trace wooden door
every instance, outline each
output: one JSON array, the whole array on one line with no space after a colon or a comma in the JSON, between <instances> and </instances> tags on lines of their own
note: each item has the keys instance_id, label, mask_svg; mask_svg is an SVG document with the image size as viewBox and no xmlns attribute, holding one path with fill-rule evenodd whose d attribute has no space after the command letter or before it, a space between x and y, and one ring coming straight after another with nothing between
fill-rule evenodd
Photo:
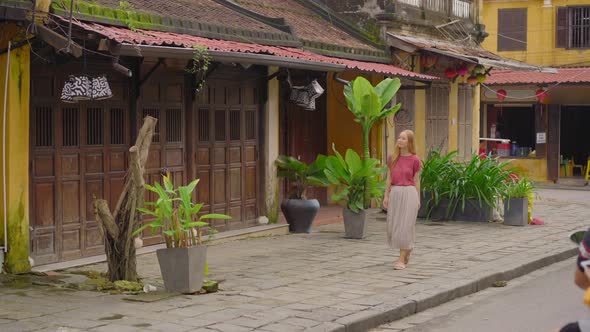
<instances>
[{"instance_id":1,"label":"wooden door","mask_svg":"<svg viewBox=\"0 0 590 332\"><path fill-rule=\"evenodd\" d=\"M282 106L283 127L285 131L284 145L282 150L288 155L308 164L314 161L319 154L327 155L327 124L326 93L315 100L316 104L316 109L311 111L305 109L289 101L288 98L289 92L287 86L281 86ZM327 204L327 188L311 186L307 190L307 199L315 198L323 205ZM300 71L291 71L291 79L294 85L301 86L309 84L313 78L308 72ZM285 182L283 196L285 197L289 192L290 184ZM327 86L324 77L316 77L323 88Z\"/></svg>"},{"instance_id":2,"label":"wooden door","mask_svg":"<svg viewBox=\"0 0 590 332\"><path fill-rule=\"evenodd\" d=\"M443 84L439 85L434 85L427 90L426 96L427 100L426 129L426 145L427 153L434 150L440 150L441 153L447 153L448 143L448 131L449 125L448 121L449 111L449 96L450 90L448 84Z\"/></svg>"},{"instance_id":3,"label":"wooden door","mask_svg":"<svg viewBox=\"0 0 590 332\"><path fill-rule=\"evenodd\" d=\"M232 216L232 220L212 220L210 225L219 231L237 229L255 225L258 216L259 176L258 157L261 101L259 81L252 78L257 76L256 72L221 66L209 77L203 90L199 94L194 106L195 151L194 155L195 177L200 179L196 195L197 201L204 203L203 213L222 213Z\"/></svg>"},{"instance_id":4,"label":"wooden door","mask_svg":"<svg viewBox=\"0 0 590 332\"><path fill-rule=\"evenodd\" d=\"M110 100L69 104L61 103L58 97L66 77L62 73L75 71L76 67L58 68L46 68L31 71L44 74L34 74L31 84L31 221L31 254L37 264L45 264L101 254L104 249L101 233L92 211L93 198L105 198L113 207L123 186L127 163L127 153L129 146L129 114L127 106L127 93L124 82L111 79L109 82L115 96Z\"/></svg>"},{"instance_id":5,"label":"wooden door","mask_svg":"<svg viewBox=\"0 0 590 332\"><path fill-rule=\"evenodd\" d=\"M186 184L185 139L184 126L185 122L184 97L184 74L179 71L172 71L166 74L157 71L141 88L137 122L139 129L143 123L143 119L148 115L158 119L146 166L146 182L152 185L156 182L162 183L162 175L169 171L173 185L178 186ZM153 236L151 229L146 229L142 235L144 246L163 242L158 232ZM158 197L153 193L146 190L145 197L146 201L154 201ZM149 221L148 217L144 215L144 222Z\"/></svg>"}]
</instances>

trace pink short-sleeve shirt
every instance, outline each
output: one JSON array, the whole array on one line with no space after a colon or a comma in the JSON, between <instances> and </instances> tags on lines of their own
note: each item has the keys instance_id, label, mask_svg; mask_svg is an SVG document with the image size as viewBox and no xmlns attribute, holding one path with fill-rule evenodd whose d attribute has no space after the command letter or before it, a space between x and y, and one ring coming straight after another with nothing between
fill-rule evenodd
<instances>
[{"instance_id":1,"label":"pink short-sleeve shirt","mask_svg":"<svg viewBox=\"0 0 590 332\"><path fill-rule=\"evenodd\" d=\"M400 155L397 161L390 174L391 184L395 186L415 186L414 178L415 174L421 170L421 162L419 158L415 155L403 156Z\"/></svg>"}]
</instances>

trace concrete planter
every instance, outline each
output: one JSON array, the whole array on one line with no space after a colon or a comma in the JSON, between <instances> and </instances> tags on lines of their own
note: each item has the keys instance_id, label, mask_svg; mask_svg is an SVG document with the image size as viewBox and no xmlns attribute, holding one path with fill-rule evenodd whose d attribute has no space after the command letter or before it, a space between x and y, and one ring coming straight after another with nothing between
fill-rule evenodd
<instances>
[{"instance_id":1,"label":"concrete planter","mask_svg":"<svg viewBox=\"0 0 590 332\"><path fill-rule=\"evenodd\" d=\"M430 192L421 192L421 205L417 217L420 218L427 219L435 221L444 221L450 219L448 215L450 213L449 208L449 200L444 198L440 200L438 204L435 205L434 200Z\"/></svg>"},{"instance_id":2,"label":"concrete planter","mask_svg":"<svg viewBox=\"0 0 590 332\"><path fill-rule=\"evenodd\" d=\"M528 202L527 198L512 198L504 202L504 224L512 226L524 226L528 225Z\"/></svg>"},{"instance_id":3,"label":"concrete planter","mask_svg":"<svg viewBox=\"0 0 590 332\"><path fill-rule=\"evenodd\" d=\"M354 213L354 212L344 207L343 212L343 218L345 229L345 237L352 239L362 239L366 236L367 224L367 215L365 209L358 213Z\"/></svg>"},{"instance_id":4,"label":"concrete planter","mask_svg":"<svg viewBox=\"0 0 590 332\"><path fill-rule=\"evenodd\" d=\"M167 248L157 250L157 256L161 272L166 290L171 292L190 293L194 293L200 290L203 284L204 278L204 273L206 261L206 246L202 245L188 248Z\"/></svg>"},{"instance_id":5,"label":"concrete planter","mask_svg":"<svg viewBox=\"0 0 590 332\"><path fill-rule=\"evenodd\" d=\"M315 199L306 200L302 199L285 199L281 204L281 209L289 225L289 231L295 233L311 233L311 226L316 215L320 207L319 201Z\"/></svg>"},{"instance_id":6,"label":"concrete planter","mask_svg":"<svg viewBox=\"0 0 590 332\"><path fill-rule=\"evenodd\" d=\"M485 222L491 220L492 212L492 208L485 205L485 202L480 207L479 201L474 199L470 200L466 200L464 210L462 207L462 202L459 201L456 206L455 210L453 214L453 220L462 221Z\"/></svg>"}]
</instances>

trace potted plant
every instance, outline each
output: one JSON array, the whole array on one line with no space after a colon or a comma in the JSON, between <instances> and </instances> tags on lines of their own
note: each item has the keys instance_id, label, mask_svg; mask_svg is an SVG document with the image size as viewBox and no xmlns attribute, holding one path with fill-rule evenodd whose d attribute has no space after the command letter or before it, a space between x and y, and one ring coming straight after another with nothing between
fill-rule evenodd
<instances>
[{"instance_id":1,"label":"potted plant","mask_svg":"<svg viewBox=\"0 0 590 332\"><path fill-rule=\"evenodd\" d=\"M435 150L430 152L425 160L424 159L420 178L421 184L421 200L422 204L418 213L418 218L425 218L435 220L446 220L451 218L450 211L450 202L451 184L458 175L459 168L453 159L457 152L453 151L445 155L441 155L439 151Z\"/></svg>"},{"instance_id":2,"label":"potted plant","mask_svg":"<svg viewBox=\"0 0 590 332\"><path fill-rule=\"evenodd\" d=\"M450 196L452 216L454 220L487 222L491 219L492 213L492 209L496 208L499 199L506 197L508 189L508 179L510 171L507 167L510 162L500 163L498 159L489 157L483 158L475 154L467 164L456 163L458 169L454 178L450 179Z\"/></svg>"},{"instance_id":3,"label":"potted plant","mask_svg":"<svg viewBox=\"0 0 590 332\"><path fill-rule=\"evenodd\" d=\"M324 176L323 170L325 165L326 156L319 155L314 162L308 165L292 157L288 156L280 155L275 162L279 177L283 177L290 181L292 188L289 193L287 198L281 202L281 209L289 225L289 231L296 233L310 233L313 221L320 207L320 205L317 199L306 199L306 190L311 185L323 186L326 183L320 179Z\"/></svg>"},{"instance_id":4,"label":"potted plant","mask_svg":"<svg viewBox=\"0 0 590 332\"><path fill-rule=\"evenodd\" d=\"M385 187L385 181L382 177L386 170L386 167L379 167L379 160L372 158L363 161L357 153L351 149L347 150L344 157L333 147L335 155L328 156L325 163L325 168L324 172L328 183L336 186L336 191L332 197L333 201L344 202L346 206L344 207L343 216L346 238L361 239L365 237L367 227L366 208L365 199L367 195L378 199L382 197Z\"/></svg>"},{"instance_id":5,"label":"potted plant","mask_svg":"<svg viewBox=\"0 0 590 332\"><path fill-rule=\"evenodd\" d=\"M508 182L508 194L504 206L504 225L520 226L524 226L528 224L528 197L534 188L533 183L526 177L519 178L515 176L512 176Z\"/></svg>"},{"instance_id":6,"label":"potted plant","mask_svg":"<svg viewBox=\"0 0 590 332\"><path fill-rule=\"evenodd\" d=\"M368 163L370 158L369 149L369 139L371 130L374 124L396 114L401 107L401 103L394 105L390 105L391 101L401 86L401 81L397 78L387 78L380 82L377 86L373 86L368 80L361 76L359 76L345 86L343 92L346 99L348 109L355 117L355 121L361 125L363 136L363 144L362 159L363 163ZM364 206L368 207L372 198L369 194L370 188L366 185L366 189L364 197Z\"/></svg>"},{"instance_id":7,"label":"potted plant","mask_svg":"<svg viewBox=\"0 0 590 332\"><path fill-rule=\"evenodd\" d=\"M166 290L174 292L187 293L194 293L201 289L205 277L206 255L206 247L203 243L203 229L209 226L205 219L231 219L231 217L223 214L210 214L198 215L204 203L193 203L192 195L199 181L198 178L185 186L174 187L169 176L163 176L164 186L157 182L153 186L146 184L145 188L157 195L157 200L144 203L150 208L138 208L139 211L154 218L132 234L135 236L150 227L153 234L160 229L166 244L166 248L157 250L157 256Z\"/></svg>"}]
</instances>

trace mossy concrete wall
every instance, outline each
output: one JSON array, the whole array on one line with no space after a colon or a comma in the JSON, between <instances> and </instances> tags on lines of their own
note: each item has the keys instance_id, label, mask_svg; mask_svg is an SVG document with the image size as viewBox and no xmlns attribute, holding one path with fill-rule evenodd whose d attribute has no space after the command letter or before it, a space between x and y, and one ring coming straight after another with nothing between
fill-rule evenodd
<instances>
[{"instance_id":1,"label":"mossy concrete wall","mask_svg":"<svg viewBox=\"0 0 590 332\"><path fill-rule=\"evenodd\" d=\"M8 89L6 129L6 146L6 174L7 194L5 198L2 190L0 190L0 199L7 199L7 211L0 203L0 210L3 218L6 213L8 220L8 252L4 267L8 272L16 273L29 271L31 267L28 259L29 255L29 115L30 81L30 47L26 45L10 51L10 62L8 87L5 84L7 59L8 52L0 55L0 106L4 106L4 97L5 89ZM0 48L7 48L9 39L14 43L24 36L23 31L14 24L5 23L0 25ZM4 227L0 227L0 242L4 240ZM0 124L3 119L0 115ZM0 179L2 175L0 166Z\"/></svg>"}]
</instances>

